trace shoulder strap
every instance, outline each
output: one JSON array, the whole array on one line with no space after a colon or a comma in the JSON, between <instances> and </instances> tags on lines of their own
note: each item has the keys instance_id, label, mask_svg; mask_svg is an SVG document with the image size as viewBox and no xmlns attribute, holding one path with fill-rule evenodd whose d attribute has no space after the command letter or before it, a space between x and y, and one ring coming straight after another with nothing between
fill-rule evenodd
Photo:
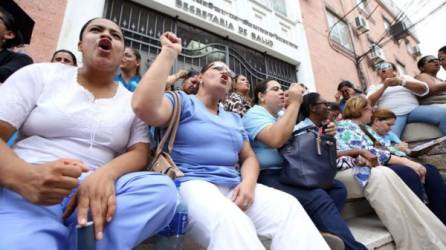
<instances>
[{"instance_id":1,"label":"shoulder strap","mask_svg":"<svg viewBox=\"0 0 446 250\"><path fill-rule=\"evenodd\" d=\"M175 92L169 92L173 97L174 102L173 103L173 109L172 114L170 118L168 126L161 140L158 145L155 153L154 158L155 160L160 155L163 150L165 145L169 138L168 149L168 153L170 154L172 150L174 141L176 136L176 132L178 127L180 115L181 115L181 105L180 96Z\"/></svg>"},{"instance_id":2,"label":"shoulder strap","mask_svg":"<svg viewBox=\"0 0 446 250\"><path fill-rule=\"evenodd\" d=\"M175 141L177 131L179 124L181 114L181 110L182 106L181 99L180 95L176 92L173 92L174 97L176 100L176 104L177 104L174 109L175 109L175 116L173 117L174 121L172 125L172 128L169 140L168 147L168 153L170 154L173 148L173 145Z\"/></svg>"},{"instance_id":3,"label":"shoulder strap","mask_svg":"<svg viewBox=\"0 0 446 250\"><path fill-rule=\"evenodd\" d=\"M298 134L309 131L309 130L312 131L316 131L318 130L317 126L313 125L308 125L293 132L293 134L296 134L294 135Z\"/></svg>"},{"instance_id":4,"label":"shoulder strap","mask_svg":"<svg viewBox=\"0 0 446 250\"><path fill-rule=\"evenodd\" d=\"M366 125L359 125L360 128L366 135L371 140L375 147L386 147L383 145L378 141L376 139L367 129L365 126Z\"/></svg>"}]
</instances>

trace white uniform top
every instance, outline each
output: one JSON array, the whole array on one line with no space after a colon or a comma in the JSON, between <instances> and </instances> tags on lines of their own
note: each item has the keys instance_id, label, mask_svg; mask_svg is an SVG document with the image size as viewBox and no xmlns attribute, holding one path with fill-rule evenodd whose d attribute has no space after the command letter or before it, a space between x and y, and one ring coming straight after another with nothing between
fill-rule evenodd
<instances>
[{"instance_id":1,"label":"white uniform top","mask_svg":"<svg viewBox=\"0 0 446 250\"><path fill-rule=\"evenodd\" d=\"M15 153L24 160L33 164L40 164L62 158L78 159L84 162L91 170L103 165L127 150L128 147L140 142L144 143L148 142L147 128L143 122L136 117L131 107L131 92L119 85L116 94L112 98L100 99L95 100L94 96L77 82L77 68L57 63L33 64L23 68L10 77L0 88L0 120L7 122L19 130L18 142L13 146Z\"/></svg>"},{"instance_id":2,"label":"white uniform top","mask_svg":"<svg viewBox=\"0 0 446 250\"><path fill-rule=\"evenodd\" d=\"M401 86L392 86L387 88L375 104L380 108L384 108L390 110L396 114L397 116L401 115L405 115L409 113L417 107L419 103L415 95L422 96L426 95L429 90L428 86L423 82L426 87L427 91L420 95L412 91L405 87ZM372 85L368 88L367 92L367 96L369 96L381 88L384 84L380 83L378 84ZM406 81L413 78L409 76L401 76L402 79L406 79Z\"/></svg>"}]
</instances>

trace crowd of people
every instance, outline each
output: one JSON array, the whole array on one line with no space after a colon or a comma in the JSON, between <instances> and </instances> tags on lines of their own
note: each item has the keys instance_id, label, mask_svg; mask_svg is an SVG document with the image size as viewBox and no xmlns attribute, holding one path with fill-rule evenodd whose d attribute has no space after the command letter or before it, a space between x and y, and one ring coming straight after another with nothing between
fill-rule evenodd
<instances>
[{"instance_id":1,"label":"crowd of people","mask_svg":"<svg viewBox=\"0 0 446 250\"><path fill-rule=\"evenodd\" d=\"M138 50L124 46L124 36L118 24L104 18L94 18L85 23L79 34L79 49L82 55L82 65L78 68L76 56L68 50L55 51L49 63L33 64L28 56L10 51L11 47L20 45L20 31L12 14L0 6L0 201L0 248L31 249L41 245L46 249L74 249L74 229L93 220L97 249L131 249L166 226L174 216L178 191L188 208L189 223L186 234L199 244L209 249L264 249L258 235L271 239L271 249L368 249L356 240L341 215L347 197L365 197L392 236L397 249L446 249L446 185L435 166L421 163L409 157L410 149L400 137L407 122L422 122L434 124L446 135L446 107L435 105L420 105L418 98L444 94L446 83L437 77L441 64L446 70L446 46L439 50L438 59L433 56L422 57L417 64L421 74L415 77L398 75L394 64L386 61L376 66L381 83L371 85L365 94L355 88L351 81L343 81L338 85L337 103L331 103L315 92L309 93L304 84L291 84L286 91L277 80L269 79L250 84L246 75L235 75L226 63L218 61L207 63L200 71L185 70L169 75L182 47L181 39L169 31L160 36L161 51L145 73L140 72L141 55ZM281 182L280 174L286 160L279 150L293 137L294 131L313 126L319 133L336 138L337 173L329 187L302 187ZM181 105L180 119L171 157L185 176L177 178L181 183L178 189L167 176L145 170L151 159L149 127L166 128L172 118L175 105ZM175 102L171 90L174 83L181 80L180 102ZM18 138L7 144L14 133Z\"/></svg>"}]
</instances>

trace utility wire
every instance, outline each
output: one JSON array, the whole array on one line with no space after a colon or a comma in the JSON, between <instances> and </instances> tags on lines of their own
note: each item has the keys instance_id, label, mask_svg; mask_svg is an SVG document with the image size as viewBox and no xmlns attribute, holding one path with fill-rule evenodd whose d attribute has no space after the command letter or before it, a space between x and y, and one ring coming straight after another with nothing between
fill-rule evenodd
<instances>
[{"instance_id":1,"label":"utility wire","mask_svg":"<svg viewBox=\"0 0 446 250\"><path fill-rule=\"evenodd\" d=\"M389 24L391 26L405 19L407 19L411 21L413 19L409 19L408 16L412 16L412 12L411 9L412 9L416 10L413 12L418 12L418 13L422 12L420 10L426 7L426 4L430 1L428 0L423 0L419 1L413 0L411 0L407 2L402 7L398 7L399 11L399 13L393 19ZM383 40L388 33L388 31L384 31L379 37L378 40L379 42Z\"/></svg>"},{"instance_id":2,"label":"utility wire","mask_svg":"<svg viewBox=\"0 0 446 250\"><path fill-rule=\"evenodd\" d=\"M366 0L361 0L361 1L357 3L354 7L344 14L342 17L338 18L338 19L330 28L328 35L329 39L331 37L331 33L336 25L342 21L344 21L345 18L357 8L358 8L360 4L365 3L366 3Z\"/></svg>"},{"instance_id":3,"label":"utility wire","mask_svg":"<svg viewBox=\"0 0 446 250\"><path fill-rule=\"evenodd\" d=\"M428 14L424 15L421 19L414 23L413 23L408 27L405 29L408 31L410 30L420 23L426 20L426 18L431 16L446 6L446 1L444 2L429 12ZM376 45L381 46L385 45L387 43L392 40L392 37L390 36L383 36L376 44ZM369 53L374 49L372 48L370 48L370 49L361 55L357 57L358 62L359 62ZM383 41L386 37L388 39L384 41Z\"/></svg>"},{"instance_id":4,"label":"utility wire","mask_svg":"<svg viewBox=\"0 0 446 250\"><path fill-rule=\"evenodd\" d=\"M409 31L417 25L422 22L426 20L426 18L430 17L434 15L440 10L444 7L446 6L446 1L444 2L438 6L432 9L432 10L417 21L413 23L408 27L406 27L406 30ZM383 37L383 38L379 40L382 41L382 40L387 37ZM426 6L426 3L424 3L423 6Z\"/></svg>"},{"instance_id":5,"label":"utility wire","mask_svg":"<svg viewBox=\"0 0 446 250\"><path fill-rule=\"evenodd\" d=\"M345 18L362 4L365 4L367 0L362 0L356 4L353 8L348 11L341 17L330 27L327 38L328 38L328 42L330 47L336 51L343 54L345 56L353 61L355 61L354 58L356 55L355 51L354 51L353 52L353 56L342 50L337 48L333 45L331 37L331 33L333 32L335 26L341 22L345 22ZM354 44L352 40L352 47ZM353 47L353 51L354 49L354 47Z\"/></svg>"}]
</instances>

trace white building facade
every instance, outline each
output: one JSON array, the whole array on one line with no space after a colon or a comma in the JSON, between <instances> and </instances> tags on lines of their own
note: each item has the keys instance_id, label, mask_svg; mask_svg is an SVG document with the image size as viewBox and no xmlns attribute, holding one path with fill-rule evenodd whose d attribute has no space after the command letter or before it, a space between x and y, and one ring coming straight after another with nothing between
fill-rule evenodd
<instances>
[{"instance_id":1,"label":"white building facade","mask_svg":"<svg viewBox=\"0 0 446 250\"><path fill-rule=\"evenodd\" d=\"M305 33L302 23L299 2L294 0L136 0L69 0L67 6L65 16L60 37L58 43L58 48L67 48L76 51L79 32L83 24L90 19L99 16L107 17L120 25L126 38L126 45L139 49L143 58L143 68L147 68L159 52L159 35L167 31L172 31L182 38L183 50L173 70L184 69L197 69L209 62L217 60L226 62L234 72L247 76L251 83L267 78L273 78L285 85L295 82L301 82L307 85L311 90L315 90L314 81Z\"/></svg>"}]
</instances>

